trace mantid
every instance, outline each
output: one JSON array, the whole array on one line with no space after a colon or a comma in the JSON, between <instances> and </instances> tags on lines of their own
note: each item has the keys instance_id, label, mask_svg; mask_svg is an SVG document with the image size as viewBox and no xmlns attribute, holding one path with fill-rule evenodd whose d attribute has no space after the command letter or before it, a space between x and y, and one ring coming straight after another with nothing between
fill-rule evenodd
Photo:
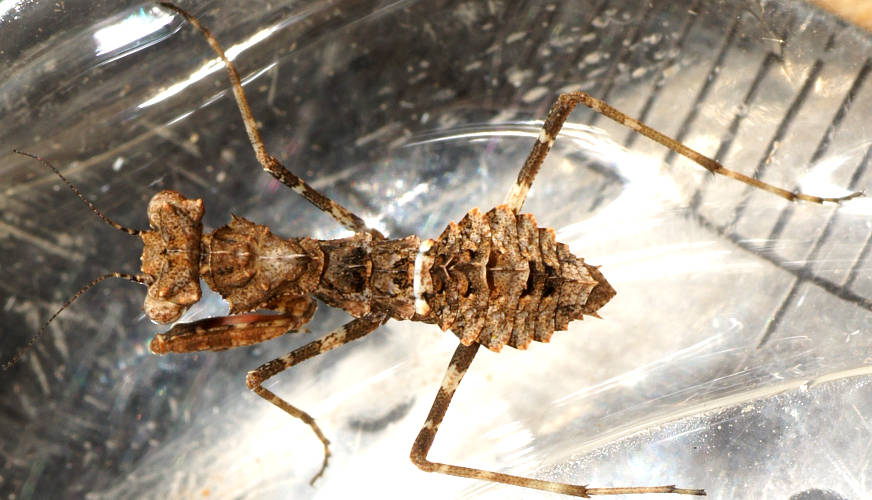
<instances>
[{"instance_id":1,"label":"mantid","mask_svg":"<svg viewBox=\"0 0 872 500\"><path fill-rule=\"evenodd\" d=\"M794 202L837 203L863 195L859 191L842 197L819 197L786 190L731 170L583 92L562 93L551 108L531 150L504 202L485 213L473 208L457 223L451 222L436 239L405 238L390 239L366 225L362 218L311 187L266 150L236 69L214 36L193 16L174 4L161 2L161 6L179 14L199 30L226 67L232 90L257 160L264 170L355 234L343 239L281 238L266 227L234 215L230 223L209 233L202 232L203 202L167 189L154 195L147 208L150 230L130 229L109 219L48 161L31 154L64 181L103 221L115 228L143 239L142 265L140 274L110 273L97 278L75 293L3 368L9 369L39 338L58 314L89 288L110 277L129 279L148 286L143 310L150 319L160 323L172 323L201 298L200 278L230 304L230 315L177 324L152 339L150 348L156 355L225 349L256 344L303 328L313 317L317 299L348 312L355 319L322 337L260 366L246 375L246 384L254 393L307 424L323 445L323 462L312 483L324 474L330 455L329 441L312 416L265 388L264 381L301 362L368 335L390 319L418 321L450 330L460 339L430 411L411 449L411 460L422 470L578 496L649 493L706 494L703 489L679 488L673 485L595 488L542 480L429 461L427 456L453 396L481 345L497 353L506 345L525 350L533 341L548 342L555 331L565 330L572 321L596 314L616 293L597 266L586 263L555 238L554 230L538 226L533 216L520 212L537 174L565 121L580 103L694 161L712 173L726 176Z\"/></svg>"}]
</instances>

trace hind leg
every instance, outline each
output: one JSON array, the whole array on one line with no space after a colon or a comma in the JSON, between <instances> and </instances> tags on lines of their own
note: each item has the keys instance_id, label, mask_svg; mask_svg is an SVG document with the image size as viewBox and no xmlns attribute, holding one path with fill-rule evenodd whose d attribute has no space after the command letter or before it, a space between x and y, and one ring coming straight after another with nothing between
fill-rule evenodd
<instances>
[{"instance_id":1,"label":"hind leg","mask_svg":"<svg viewBox=\"0 0 872 500\"><path fill-rule=\"evenodd\" d=\"M450 475L494 482L576 496L585 498L594 495L607 495L653 493L673 493L691 495L705 495L705 490L677 488L673 485L636 487L598 488L589 488L583 485L575 485L542 480L429 461L427 456L455 392L481 345L474 342L470 347L459 344L449 364L438 392L425 423L419 432L412 449L410 457L413 463L423 470L429 472L437 472Z\"/></svg>"},{"instance_id":2,"label":"hind leg","mask_svg":"<svg viewBox=\"0 0 872 500\"><path fill-rule=\"evenodd\" d=\"M817 203L831 202L836 203L864 195L862 192L855 192L843 197L821 197L789 191L725 168L718 162L696 151L650 127L628 116L600 100L594 98L583 92L562 93L551 108L537 139L505 201L517 215L520 211L529 190L539 170L564 123L576 105L580 103L609 118L688 158L714 174L726 176L792 201L800 200Z\"/></svg>"}]
</instances>

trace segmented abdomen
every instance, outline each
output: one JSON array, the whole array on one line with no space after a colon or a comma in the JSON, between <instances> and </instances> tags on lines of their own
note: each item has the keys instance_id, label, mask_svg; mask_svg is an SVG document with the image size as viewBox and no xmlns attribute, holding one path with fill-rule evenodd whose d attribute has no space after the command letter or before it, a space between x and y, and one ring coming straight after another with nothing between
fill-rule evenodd
<instances>
[{"instance_id":1,"label":"segmented abdomen","mask_svg":"<svg viewBox=\"0 0 872 500\"><path fill-rule=\"evenodd\" d=\"M457 224L452 222L432 245L421 253L418 296L425 304L419 304L418 313L414 319L438 324L443 329L451 329L466 346L476 342L498 352L505 344L524 350L532 340L547 342L555 330L566 330L570 321L582 318L583 314L592 315L616 293L599 271L571 253L566 245L556 242L553 229L537 227L534 217L529 214L516 215L505 205L499 205L485 214L474 208Z\"/></svg>"}]
</instances>

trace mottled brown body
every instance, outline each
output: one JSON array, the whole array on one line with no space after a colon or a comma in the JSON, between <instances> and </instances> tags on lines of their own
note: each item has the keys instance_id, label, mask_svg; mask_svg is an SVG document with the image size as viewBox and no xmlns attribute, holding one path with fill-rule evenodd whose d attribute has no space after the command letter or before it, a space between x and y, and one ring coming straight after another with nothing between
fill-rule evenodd
<instances>
[{"instance_id":1,"label":"mottled brown body","mask_svg":"<svg viewBox=\"0 0 872 500\"><path fill-rule=\"evenodd\" d=\"M390 241L364 232L347 238L331 240L316 240L309 238L284 239L271 233L267 227L235 216L230 224L202 237L200 273L209 286L228 300L233 314L260 309L280 310L281 305L291 297L310 296L320 299L332 307L342 308L358 319L374 312L398 319L410 319L415 310L412 286L415 255L420 241L414 236Z\"/></svg>"},{"instance_id":2,"label":"mottled brown body","mask_svg":"<svg viewBox=\"0 0 872 500\"><path fill-rule=\"evenodd\" d=\"M189 306L199 301L201 294L199 283L199 265L201 249L202 219L204 208L202 200L188 200L178 193L167 190L158 193L152 197L147 210L149 223L152 229L139 234L144 243L141 271L150 278L144 308L146 315L154 321L161 323L176 321Z\"/></svg>"},{"instance_id":3,"label":"mottled brown body","mask_svg":"<svg viewBox=\"0 0 872 500\"><path fill-rule=\"evenodd\" d=\"M458 223L451 223L436 240L423 245L417 236L391 240L361 232L343 239L280 238L264 226L234 215L230 224L201 236L202 200L189 200L174 191L162 191L153 197L148 213L153 229L143 233L142 271L152 278L144 309L154 321L169 322L178 318L187 306L200 299L199 276L229 303L232 315L266 308L291 318L284 331L265 316L261 327L248 343L233 326L244 322L194 323L199 329L182 324L155 338L154 352L176 351L172 344L183 343L185 352L202 349L219 349L261 341L304 326L314 312L313 296L333 307L344 309L356 318L372 315L433 323L454 332L465 346L477 342L496 352L506 345L524 350L533 340L547 342L555 330L566 330L570 321L592 315L616 293L598 270L572 254L566 245L556 242L553 230L539 227L531 214L516 215L504 204L484 214L474 208ZM194 343L187 339L192 332L209 332L223 341ZM419 290L415 290L415 272L420 273ZM416 298L425 303L415 311ZM420 269L414 267L420 251Z\"/></svg>"},{"instance_id":4,"label":"mottled brown body","mask_svg":"<svg viewBox=\"0 0 872 500\"><path fill-rule=\"evenodd\" d=\"M229 224L203 236L200 223L203 213L202 200L189 200L174 191L163 191L153 197L148 214L153 229L143 233L142 271L150 284L144 308L151 320L163 323L175 321L188 306L200 299L199 278L229 303L231 315L260 310L273 310L280 314L279 321L269 316L248 316L247 321L207 320L174 326L169 332L155 336L151 350L156 353L216 350L257 343L302 327L313 315L316 297L331 306L344 309L356 318L374 316L409 320L414 314L413 278L415 257L421 241L415 236L392 240L364 232L344 239L318 240L304 237L286 239L275 235L265 226L234 215ZM209 337L209 340L191 340L192 336Z\"/></svg>"},{"instance_id":5,"label":"mottled brown body","mask_svg":"<svg viewBox=\"0 0 872 500\"><path fill-rule=\"evenodd\" d=\"M565 244L556 242L553 229L537 227L534 217L529 214L515 215L507 205L501 205L484 214L474 208L457 224L452 222L425 253L421 273L421 294L430 311L413 319L437 324L444 330L451 329L465 346L478 342L493 351L499 351L505 344L523 350L533 341L548 342L554 331L567 329L569 321L582 318L584 314L592 315L616 294L599 271L571 253Z\"/></svg>"}]
</instances>

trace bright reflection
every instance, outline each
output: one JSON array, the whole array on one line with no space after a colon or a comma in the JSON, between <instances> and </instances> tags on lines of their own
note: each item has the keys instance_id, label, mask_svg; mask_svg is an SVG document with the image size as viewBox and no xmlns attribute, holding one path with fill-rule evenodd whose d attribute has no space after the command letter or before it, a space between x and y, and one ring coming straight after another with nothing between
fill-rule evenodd
<instances>
[{"instance_id":1,"label":"bright reflection","mask_svg":"<svg viewBox=\"0 0 872 500\"><path fill-rule=\"evenodd\" d=\"M24 5L25 3L24 1L16 0L2 0L0 3L0 21L8 14L14 10L15 13L18 13Z\"/></svg>"},{"instance_id":2,"label":"bright reflection","mask_svg":"<svg viewBox=\"0 0 872 500\"><path fill-rule=\"evenodd\" d=\"M872 197L870 197L870 193L866 193L866 197L855 198L847 202L840 203L839 213L866 216L872 215Z\"/></svg>"},{"instance_id":3,"label":"bright reflection","mask_svg":"<svg viewBox=\"0 0 872 500\"><path fill-rule=\"evenodd\" d=\"M402 147L412 147L425 144L441 142L448 142L460 140L487 139L504 136L507 137L522 137L526 136L533 137L538 137L538 133L523 129L506 129L502 130L479 130L442 135L418 141L405 143Z\"/></svg>"},{"instance_id":4,"label":"bright reflection","mask_svg":"<svg viewBox=\"0 0 872 500\"><path fill-rule=\"evenodd\" d=\"M256 80L261 75L273 69L277 64L273 63L266 66L259 71L242 80L242 85L245 86L248 82ZM185 111L167 122L166 126L171 126L179 122L184 120L194 112L192 111ZM203 103L200 107L206 107L221 98L224 94L224 92L219 92L214 95Z\"/></svg>"},{"instance_id":5,"label":"bright reflection","mask_svg":"<svg viewBox=\"0 0 872 500\"><path fill-rule=\"evenodd\" d=\"M456 132L439 131L440 135L426 137L420 140L404 143L402 147L413 147L421 145L443 142L483 139L491 139L497 137L525 137L538 138L540 130L544 123L540 120L482 125L473 125L455 128ZM612 144L619 149L623 149L618 145L610 140L607 135L600 129L581 124L566 122L562 128L559 135L561 142L568 140L586 146L582 149L598 151L598 147L602 148L603 143Z\"/></svg>"},{"instance_id":6,"label":"bright reflection","mask_svg":"<svg viewBox=\"0 0 872 500\"><path fill-rule=\"evenodd\" d=\"M398 197L395 203L396 206L402 206L412 201L422 194L429 192L429 183L419 183L412 189L407 191Z\"/></svg>"},{"instance_id":7,"label":"bright reflection","mask_svg":"<svg viewBox=\"0 0 872 500\"><path fill-rule=\"evenodd\" d=\"M851 148L846 148L843 152L816 163L811 168L798 182L799 188L801 192L827 197L836 197L849 195L853 191L847 188L845 181L832 179L838 169L843 169L845 165L856 161L857 157L863 157L866 150L871 147L869 141ZM864 197L850 200L841 204L840 212L867 215L872 214L872 199Z\"/></svg>"},{"instance_id":8,"label":"bright reflection","mask_svg":"<svg viewBox=\"0 0 872 500\"><path fill-rule=\"evenodd\" d=\"M223 62L217 57L205 63L185 80L172 85L168 88L160 92L152 98L142 103L138 107L141 109L151 106L178 94L190 86L214 72L219 71L223 69ZM232 61L247 49L264 40L280 28L277 26L273 26L264 29L256 33L246 40L227 49L225 53L228 59Z\"/></svg>"},{"instance_id":9,"label":"bright reflection","mask_svg":"<svg viewBox=\"0 0 872 500\"><path fill-rule=\"evenodd\" d=\"M706 352L711 352L712 348L722 342L721 335L712 335L692 345L664 356L654 361L605 380L597 384L588 386L553 401L553 405L558 407L584 400L596 394L602 393L617 387L632 387L642 382L653 373L665 366L673 366L676 360L687 360Z\"/></svg>"},{"instance_id":10,"label":"bright reflection","mask_svg":"<svg viewBox=\"0 0 872 500\"><path fill-rule=\"evenodd\" d=\"M98 30L93 35L97 45L96 55L103 55L136 43L139 40L145 38L158 31L173 21L173 16L154 6L147 11L142 8L119 22Z\"/></svg>"},{"instance_id":11,"label":"bright reflection","mask_svg":"<svg viewBox=\"0 0 872 500\"><path fill-rule=\"evenodd\" d=\"M389 235L389 232L381 216L363 216L362 218L367 226L367 227L378 230L380 232L385 235Z\"/></svg>"}]
</instances>

